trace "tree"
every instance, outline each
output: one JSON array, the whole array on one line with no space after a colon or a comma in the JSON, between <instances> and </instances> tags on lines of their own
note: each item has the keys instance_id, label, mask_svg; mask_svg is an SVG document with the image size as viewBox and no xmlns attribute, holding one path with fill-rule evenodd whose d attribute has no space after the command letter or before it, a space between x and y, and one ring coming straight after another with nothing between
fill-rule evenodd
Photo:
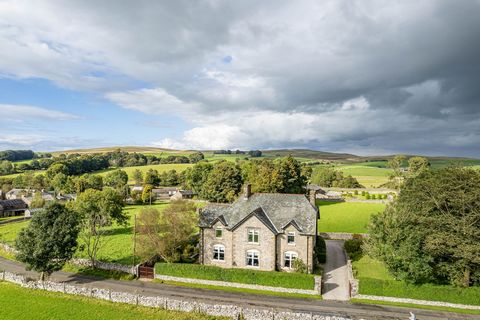
<instances>
[{"instance_id":1,"label":"tree","mask_svg":"<svg viewBox=\"0 0 480 320\"><path fill-rule=\"evenodd\" d=\"M190 164L191 163L197 163L202 160L204 159L204 154L201 152L197 152L193 153L188 156Z\"/></svg>"},{"instance_id":2,"label":"tree","mask_svg":"<svg viewBox=\"0 0 480 320\"><path fill-rule=\"evenodd\" d=\"M480 208L480 173L472 169L457 167L451 167L433 171L427 170L413 178L407 179L397 199L381 214L373 215L369 229L370 237L367 244L369 254L383 261L395 277L415 283L431 282L456 284L464 286L480 285Z\"/></svg>"},{"instance_id":3,"label":"tree","mask_svg":"<svg viewBox=\"0 0 480 320\"><path fill-rule=\"evenodd\" d=\"M103 180L102 176L93 174L83 174L83 175L75 178L74 180L75 188L77 193L81 193L88 189L91 189L102 190L103 186Z\"/></svg>"},{"instance_id":4,"label":"tree","mask_svg":"<svg viewBox=\"0 0 480 320\"><path fill-rule=\"evenodd\" d=\"M306 178L302 174L302 168L300 162L294 158L290 155L286 157L279 160L277 169L282 185L282 186L278 192L285 193L296 193L300 194L305 192L306 182Z\"/></svg>"},{"instance_id":5,"label":"tree","mask_svg":"<svg viewBox=\"0 0 480 320\"><path fill-rule=\"evenodd\" d=\"M0 161L0 175L6 175L14 173L14 166L11 161L5 160L4 161Z\"/></svg>"},{"instance_id":6,"label":"tree","mask_svg":"<svg viewBox=\"0 0 480 320\"><path fill-rule=\"evenodd\" d=\"M403 162L405 161L406 157L403 155L395 155L392 159L388 160L388 162L387 166L391 169L392 169L392 172L389 177L391 187L395 188L399 188L402 184L404 179Z\"/></svg>"},{"instance_id":7,"label":"tree","mask_svg":"<svg viewBox=\"0 0 480 320\"><path fill-rule=\"evenodd\" d=\"M249 156L253 158L254 157L260 157L262 156L262 152L259 150L252 150L248 152Z\"/></svg>"},{"instance_id":8,"label":"tree","mask_svg":"<svg viewBox=\"0 0 480 320\"><path fill-rule=\"evenodd\" d=\"M50 180L54 178L58 173L62 173L66 175L69 175L69 171L67 166L65 164L61 163L54 163L47 169L46 174L47 178Z\"/></svg>"},{"instance_id":9,"label":"tree","mask_svg":"<svg viewBox=\"0 0 480 320\"><path fill-rule=\"evenodd\" d=\"M144 203L148 203L152 204L153 193L152 192L153 186L149 184L146 184L143 189L142 193L141 198Z\"/></svg>"},{"instance_id":10,"label":"tree","mask_svg":"<svg viewBox=\"0 0 480 320\"><path fill-rule=\"evenodd\" d=\"M44 209L33 216L28 226L20 232L15 242L15 246L18 251L16 258L27 265L27 269L31 269L42 273L41 278L43 280L45 274L49 275L53 272L61 269L67 261L71 259L77 248L77 239L79 232L79 226L80 220L77 214L59 203L52 202L46 205Z\"/></svg>"},{"instance_id":11,"label":"tree","mask_svg":"<svg viewBox=\"0 0 480 320\"><path fill-rule=\"evenodd\" d=\"M213 165L207 162L199 162L192 167L185 170L185 187L192 190L197 193L201 193L201 192L210 172L213 168Z\"/></svg>"},{"instance_id":12,"label":"tree","mask_svg":"<svg viewBox=\"0 0 480 320\"><path fill-rule=\"evenodd\" d=\"M157 257L168 263L177 262L182 259L187 259L191 239L196 231L196 222L198 219L194 203L183 200L171 201L170 205L161 211L151 208L143 209L140 214L137 220L138 240L138 253L144 260L155 261Z\"/></svg>"},{"instance_id":13,"label":"tree","mask_svg":"<svg viewBox=\"0 0 480 320\"><path fill-rule=\"evenodd\" d=\"M45 201L42 196L42 192L37 191L34 195L31 204L28 206L31 208L40 208L44 207L45 203Z\"/></svg>"},{"instance_id":14,"label":"tree","mask_svg":"<svg viewBox=\"0 0 480 320\"><path fill-rule=\"evenodd\" d=\"M215 202L229 202L233 201L240 190L243 182L240 170L236 164L226 161L222 161L214 166L214 167L208 175L208 177L204 184L200 194L201 197L207 200Z\"/></svg>"},{"instance_id":15,"label":"tree","mask_svg":"<svg viewBox=\"0 0 480 320\"><path fill-rule=\"evenodd\" d=\"M116 171L110 172L105 176L104 183L105 185L115 189L120 194L126 195L128 179L128 174L123 170L114 170Z\"/></svg>"},{"instance_id":16,"label":"tree","mask_svg":"<svg viewBox=\"0 0 480 320\"><path fill-rule=\"evenodd\" d=\"M139 169L135 169L133 172L133 180L134 180L136 185L139 186L143 183L143 173Z\"/></svg>"},{"instance_id":17,"label":"tree","mask_svg":"<svg viewBox=\"0 0 480 320\"><path fill-rule=\"evenodd\" d=\"M423 157L417 157L419 156L415 157L411 157L408 161L408 173L410 177L416 176L429 168L430 164L427 158Z\"/></svg>"},{"instance_id":18,"label":"tree","mask_svg":"<svg viewBox=\"0 0 480 320\"><path fill-rule=\"evenodd\" d=\"M77 197L77 199L73 204L74 210L82 217L82 230L80 234L80 238L89 258L95 268L97 254L104 242L103 241L108 227L115 223L123 226L127 221L128 217L123 210L123 201L121 196L113 189L107 188L101 191L93 189L88 189Z\"/></svg>"},{"instance_id":19,"label":"tree","mask_svg":"<svg viewBox=\"0 0 480 320\"><path fill-rule=\"evenodd\" d=\"M160 180L158 171L153 169L149 169L146 173L144 179L144 184L147 185L147 184L155 186L158 185Z\"/></svg>"}]
</instances>

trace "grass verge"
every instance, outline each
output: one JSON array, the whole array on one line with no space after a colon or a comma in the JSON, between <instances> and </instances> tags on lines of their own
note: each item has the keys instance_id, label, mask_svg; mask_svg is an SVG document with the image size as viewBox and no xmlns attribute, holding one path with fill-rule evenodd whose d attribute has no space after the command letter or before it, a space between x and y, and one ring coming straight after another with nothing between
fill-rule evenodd
<instances>
[{"instance_id":1,"label":"grass verge","mask_svg":"<svg viewBox=\"0 0 480 320\"><path fill-rule=\"evenodd\" d=\"M480 310L473 310L453 308L448 307L434 306L421 305L406 303L389 302L385 301L381 301L362 299L356 299L354 298L350 300L351 303L381 305L397 306L402 307L416 309L420 309L440 311L453 312L455 313L466 314L480 315Z\"/></svg>"},{"instance_id":2,"label":"grass verge","mask_svg":"<svg viewBox=\"0 0 480 320\"><path fill-rule=\"evenodd\" d=\"M313 290L314 286L314 275L310 274L292 273L269 271L263 271L240 269L229 269L212 266L208 266L196 264L158 263L155 266L155 272L158 274L179 277L199 279L231 282L278 287L301 289Z\"/></svg>"},{"instance_id":3,"label":"grass verge","mask_svg":"<svg viewBox=\"0 0 480 320\"><path fill-rule=\"evenodd\" d=\"M6 319L27 320L31 319L42 320L61 320L65 319L74 320L99 319L106 320L136 320L140 319L145 320L161 319L170 320L186 320L227 319L218 317L208 316L196 313L187 313L116 303L83 297L43 291L39 290L26 289L16 285L4 282L0 282L0 293L2 304L0 311L0 319Z\"/></svg>"},{"instance_id":4,"label":"grass verge","mask_svg":"<svg viewBox=\"0 0 480 320\"><path fill-rule=\"evenodd\" d=\"M173 281L168 281L156 279L154 282L161 283L169 285L186 287L206 289L213 290L230 292L252 294L257 294L262 295L283 297L303 299L322 300L322 296L318 295L299 294L291 293L275 292L271 291L259 290L240 288L237 288L221 286L216 286L199 284L179 282Z\"/></svg>"}]
</instances>

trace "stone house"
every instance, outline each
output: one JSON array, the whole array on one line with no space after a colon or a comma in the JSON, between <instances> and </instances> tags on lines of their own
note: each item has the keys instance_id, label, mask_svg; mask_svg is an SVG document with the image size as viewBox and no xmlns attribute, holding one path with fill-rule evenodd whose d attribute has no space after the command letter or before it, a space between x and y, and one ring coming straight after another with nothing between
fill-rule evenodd
<instances>
[{"instance_id":1,"label":"stone house","mask_svg":"<svg viewBox=\"0 0 480 320\"><path fill-rule=\"evenodd\" d=\"M300 259L306 264L308 271L312 272L314 265L314 250L317 234L317 221L320 213L314 204L315 198L313 192L310 200L302 194L258 193L252 194L250 186L246 185L244 194L231 204L209 204L199 212L200 242L200 263L228 268L249 268L268 271L279 270L288 271L292 270L294 259Z\"/></svg>"},{"instance_id":2,"label":"stone house","mask_svg":"<svg viewBox=\"0 0 480 320\"><path fill-rule=\"evenodd\" d=\"M177 190L170 198L170 200L176 200L187 199L191 199L194 197L195 193L191 190Z\"/></svg>"}]
</instances>

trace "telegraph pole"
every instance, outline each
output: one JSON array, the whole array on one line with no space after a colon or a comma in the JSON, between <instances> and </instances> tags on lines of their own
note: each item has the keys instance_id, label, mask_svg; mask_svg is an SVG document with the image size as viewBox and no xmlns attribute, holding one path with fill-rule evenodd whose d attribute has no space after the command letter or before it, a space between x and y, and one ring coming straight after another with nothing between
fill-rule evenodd
<instances>
[{"instance_id":1,"label":"telegraph pole","mask_svg":"<svg viewBox=\"0 0 480 320\"><path fill-rule=\"evenodd\" d=\"M135 267L135 261L136 243L136 234L137 220L137 216L135 213L134 217L134 221L133 236L133 255L132 257L133 267Z\"/></svg>"}]
</instances>

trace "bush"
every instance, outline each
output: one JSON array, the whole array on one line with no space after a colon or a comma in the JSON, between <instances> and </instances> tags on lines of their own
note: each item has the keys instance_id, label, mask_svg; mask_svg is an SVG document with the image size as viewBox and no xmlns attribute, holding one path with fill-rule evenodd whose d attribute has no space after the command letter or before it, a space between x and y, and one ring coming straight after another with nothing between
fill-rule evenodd
<instances>
[{"instance_id":1,"label":"bush","mask_svg":"<svg viewBox=\"0 0 480 320\"><path fill-rule=\"evenodd\" d=\"M318 236L317 235L317 239L316 244L314 250L316 261L316 262L320 264L324 264L326 261L326 245L325 241L322 237Z\"/></svg>"},{"instance_id":2,"label":"bush","mask_svg":"<svg viewBox=\"0 0 480 320\"><path fill-rule=\"evenodd\" d=\"M368 201L371 197L369 193L366 193L365 197Z\"/></svg>"},{"instance_id":3,"label":"bush","mask_svg":"<svg viewBox=\"0 0 480 320\"><path fill-rule=\"evenodd\" d=\"M358 195L358 190L355 190L354 193L354 195Z\"/></svg>"},{"instance_id":4,"label":"bush","mask_svg":"<svg viewBox=\"0 0 480 320\"><path fill-rule=\"evenodd\" d=\"M155 272L162 275L209 280L242 283L278 287L304 289L310 290L314 288L314 276L310 274L269 271L262 271L243 269L228 269L214 266L210 266L195 264L167 263L157 263L155 266Z\"/></svg>"},{"instance_id":5,"label":"bush","mask_svg":"<svg viewBox=\"0 0 480 320\"><path fill-rule=\"evenodd\" d=\"M376 195L374 193L372 196L371 194L371 199L376 199Z\"/></svg>"},{"instance_id":6,"label":"bush","mask_svg":"<svg viewBox=\"0 0 480 320\"><path fill-rule=\"evenodd\" d=\"M306 265L303 261L303 260L298 258L293 261L293 267L295 271L295 272L300 273L306 274L308 270Z\"/></svg>"},{"instance_id":7,"label":"bush","mask_svg":"<svg viewBox=\"0 0 480 320\"><path fill-rule=\"evenodd\" d=\"M361 193L362 196L365 196L366 194L365 190L364 192L363 190Z\"/></svg>"},{"instance_id":8,"label":"bush","mask_svg":"<svg viewBox=\"0 0 480 320\"><path fill-rule=\"evenodd\" d=\"M344 247L349 257L352 261L356 261L360 259L362 257L363 253L362 244L363 246L363 240L357 237L354 237L354 238L350 240L346 240L344 244Z\"/></svg>"}]
</instances>

